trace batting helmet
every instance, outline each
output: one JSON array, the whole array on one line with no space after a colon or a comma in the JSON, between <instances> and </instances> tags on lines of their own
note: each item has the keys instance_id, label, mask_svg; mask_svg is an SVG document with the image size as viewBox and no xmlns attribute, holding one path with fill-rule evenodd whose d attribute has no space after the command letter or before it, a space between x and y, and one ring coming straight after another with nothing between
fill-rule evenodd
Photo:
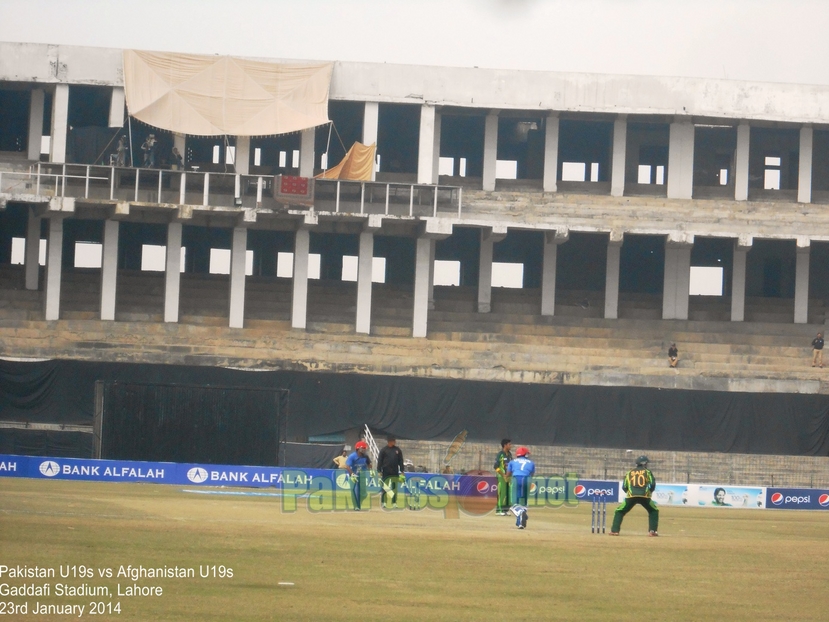
<instances>
[{"instance_id":1,"label":"batting helmet","mask_svg":"<svg viewBox=\"0 0 829 622\"><path fill-rule=\"evenodd\" d=\"M647 456L644 455L640 456L636 459L636 465L639 466L644 466L648 464L649 460Z\"/></svg>"},{"instance_id":2,"label":"batting helmet","mask_svg":"<svg viewBox=\"0 0 829 622\"><path fill-rule=\"evenodd\" d=\"M521 446L516 451L516 456L518 457L522 457L530 454L530 453L527 447Z\"/></svg>"},{"instance_id":3,"label":"batting helmet","mask_svg":"<svg viewBox=\"0 0 829 622\"><path fill-rule=\"evenodd\" d=\"M355 445L355 449L359 450L360 449L368 449L368 446L366 442L362 441L358 441Z\"/></svg>"}]
</instances>

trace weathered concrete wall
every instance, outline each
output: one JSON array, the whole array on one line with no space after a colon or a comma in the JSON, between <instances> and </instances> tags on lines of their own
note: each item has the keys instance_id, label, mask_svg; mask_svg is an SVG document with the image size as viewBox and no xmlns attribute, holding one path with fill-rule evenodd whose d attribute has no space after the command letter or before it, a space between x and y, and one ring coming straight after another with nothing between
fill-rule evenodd
<instances>
[{"instance_id":1,"label":"weathered concrete wall","mask_svg":"<svg viewBox=\"0 0 829 622\"><path fill-rule=\"evenodd\" d=\"M654 114L807 123L829 123L829 86L800 85L652 76L632 76L418 66L370 63L336 62L332 79L330 98L344 100L444 105L484 109L546 110L622 114ZM121 49L0 42L0 81L123 85Z\"/></svg>"}]
</instances>

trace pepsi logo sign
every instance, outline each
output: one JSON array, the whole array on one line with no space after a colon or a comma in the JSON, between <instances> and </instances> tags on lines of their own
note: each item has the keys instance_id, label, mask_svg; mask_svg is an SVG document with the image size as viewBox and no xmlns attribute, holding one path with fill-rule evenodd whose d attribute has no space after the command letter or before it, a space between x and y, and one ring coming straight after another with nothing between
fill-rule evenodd
<instances>
[{"instance_id":1,"label":"pepsi logo sign","mask_svg":"<svg viewBox=\"0 0 829 622\"><path fill-rule=\"evenodd\" d=\"M818 502L821 507L825 507L829 506L829 494L823 494L818 497Z\"/></svg>"},{"instance_id":2,"label":"pepsi logo sign","mask_svg":"<svg viewBox=\"0 0 829 622\"><path fill-rule=\"evenodd\" d=\"M477 493L484 494L488 491L489 485L487 481L479 481L476 486Z\"/></svg>"},{"instance_id":3,"label":"pepsi logo sign","mask_svg":"<svg viewBox=\"0 0 829 622\"><path fill-rule=\"evenodd\" d=\"M772 494L770 500L773 505L780 505L783 503L784 497L782 493L777 492Z\"/></svg>"},{"instance_id":4,"label":"pepsi logo sign","mask_svg":"<svg viewBox=\"0 0 829 622\"><path fill-rule=\"evenodd\" d=\"M575 486L574 491L575 496L578 498L584 497L587 491L586 487L583 485L579 484Z\"/></svg>"}]
</instances>

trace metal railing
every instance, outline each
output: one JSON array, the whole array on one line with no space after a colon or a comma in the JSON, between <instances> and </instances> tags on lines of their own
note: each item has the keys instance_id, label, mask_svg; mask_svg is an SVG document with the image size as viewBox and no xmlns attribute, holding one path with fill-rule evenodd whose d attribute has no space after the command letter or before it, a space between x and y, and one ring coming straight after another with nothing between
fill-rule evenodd
<instances>
[{"instance_id":1,"label":"metal railing","mask_svg":"<svg viewBox=\"0 0 829 622\"><path fill-rule=\"evenodd\" d=\"M46 197L70 197L82 199L162 204L179 204L239 208L276 208L283 204L274 198L274 176L248 175L191 170L148 169L90 165L37 163L26 170L0 170L0 193ZM462 188L454 186L317 179L315 183L314 210L337 213L390 215L416 217L462 215Z\"/></svg>"}]
</instances>

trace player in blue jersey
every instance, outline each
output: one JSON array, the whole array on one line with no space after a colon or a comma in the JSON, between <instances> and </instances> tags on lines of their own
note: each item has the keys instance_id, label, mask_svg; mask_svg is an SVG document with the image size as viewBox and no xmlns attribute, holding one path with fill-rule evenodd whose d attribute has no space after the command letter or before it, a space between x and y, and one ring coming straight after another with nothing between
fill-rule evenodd
<instances>
[{"instance_id":1,"label":"player in blue jersey","mask_svg":"<svg viewBox=\"0 0 829 622\"><path fill-rule=\"evenodd\" d=\"M354 508L358 512L361 508L361 503L363 488L365 484L366 473L372 466L370 458L367 456L368 444L364 441L358 441L355 445L355 451L349 455L346 461L345 467L350 477L351 483L351 489Z\"/></svg>"},{"instance_id":2,"label":"player in blue jersey","mask_svg":"<svg viewBox=\"0 0 829 622\"><path fill-rule=\"evenodd\" d=\"M516 516L516 526L520 529L525 529L527 521L527 502L531 478L535 472L535 463L527 457L530 453L528 449L522 446L516 450L516 457L507 464L507 472L511 480L510 488L513 504L511 510Z\"/></svg>"}]
</instances>

